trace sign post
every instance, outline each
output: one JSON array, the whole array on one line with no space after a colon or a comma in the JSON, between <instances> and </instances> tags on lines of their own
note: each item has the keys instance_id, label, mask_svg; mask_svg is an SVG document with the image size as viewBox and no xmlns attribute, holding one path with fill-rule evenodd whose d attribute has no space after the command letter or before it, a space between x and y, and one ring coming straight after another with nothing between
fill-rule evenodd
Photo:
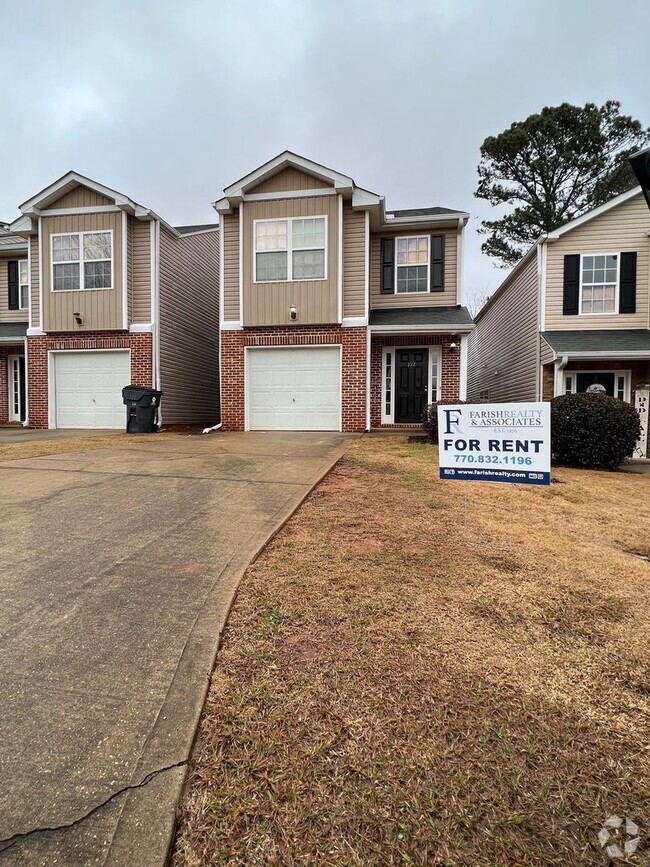
<instances>
[{"instance_id":1,"label":"sign post","mask_svg":"<svg viewBox=\"0 0 650 867\"><path fill-rule=\"evenodd\" d=\"M551 445L550 404L546 402L528 403L443 405L438 407L439 466L441 479L463 481L486 481L522 484L549 485L551 470Z\"/></svg>"}]
</instances>

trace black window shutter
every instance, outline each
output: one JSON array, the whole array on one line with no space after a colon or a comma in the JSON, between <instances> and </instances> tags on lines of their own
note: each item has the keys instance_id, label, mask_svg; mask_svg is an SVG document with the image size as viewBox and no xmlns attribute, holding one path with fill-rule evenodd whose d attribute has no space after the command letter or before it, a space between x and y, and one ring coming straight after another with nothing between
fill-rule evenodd
<instances>
[{"instance_id":1,"label":"black window shutter","mask_svg":"<svg viewBox=\"0 0 650 867\"><path fill-rule=\"evenodd\" d=\"M635 252L621 253L620 274L620 285L619 312L622 314L636 313L636 287L637 253Z\"/></svg>"},{"instance_id":2,"label":"black window shutter","mask_svg":"<svg viewBox=\"0 0 650 867\"><path fill-rule=\"evenodd\" d=\"M431 253L430 257L431 263L431 276L430 287L431 291L440 292L444 291L444 247L445 235L431 235Z\"/></svg>"},{"instance_id":3,"label":"black window shutter","mask_svg":"<svg viewBox=\"0 0 650 867\"><path fill-rule=\"evenodd\" d=\"M18 310L20 306L19 303L19 290L18 261L12 261L7 262L8 274L8 310Z\"/></svg>"},{"instance_id":4,"label":"black window shutter","mask_svg":"<svg viewBox=\"0 0 650 867\"><path fill-rule=\"evenodd\" d=\"M394 293L394 276L395 272L394 261L394 251L395 243L394 238L381 238L381 293L385 294Z\"/></svg>"},{"instance_id":5,"label":"black window shutter","mask_svg":"<svg viewBox=\"0 0 650 867\"><path fill-rule=\"evenodd\" d=\"M563 308L563 315L578 315L579 311L580 264L580 254L564 255Z\"/></svg>"}]
</instances>

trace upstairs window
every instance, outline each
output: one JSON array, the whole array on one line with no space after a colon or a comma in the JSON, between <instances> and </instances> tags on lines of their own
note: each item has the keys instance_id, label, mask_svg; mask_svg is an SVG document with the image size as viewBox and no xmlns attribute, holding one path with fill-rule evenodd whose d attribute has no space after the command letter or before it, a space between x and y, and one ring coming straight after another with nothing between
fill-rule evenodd
<instances>
[{"instance_id":1,"label":"upstairs window","mask_svg":"<svg viewBox=\"0 0 650 867\"><path fill-rule=\"evenodd\" d=\"M417 292L427 292L429 288L429 235L420 237L405 237L396 239L396 293Z\"/></svg>"},{"instance_id":2,"label":"upstairs window","mask_svg":"<svg viewBox=\"0 0 650 867\"><path fill-rule=\"evenodd\" d=\"M52 290L57 291L67 291L105 289L112 289L112 232L108 231L63 234L52 236Z\"/></svg>"},{"instance_id":3,"label":"upstairs window","mask_svg":"<svg viewBox=\"0 0 650 867\"><path fill-rule=\"evenodd\" d=\"M29 304L29 285L28 260L20 260L18 264L19 272L19 309L23 310L28 308Z\"/></svg>"},{"instance_id":4,"label":"upstairs window","mask_svg":"<svg viewBox=\"0 0 650 867\"><path fill-rule=\"evenodd\" d=\"M614 254L606 254L604 255L586 255L582 256L580 295L580 313L586 315L613 314L617 311L618 261L618 256Z\"/></svg>"},{"instance_id":5,"label":"upstairs window","mask_svg":"<svg viewBox=\"0 0 650 867\"><path fill-rule=\"evenodd\" d=\"M326 245L327 235L326 216L305 218L291 218L280 220L256 220L254 226L255 246L255 282L273 282L326 279Z\"/></svg>"}]
</instances>

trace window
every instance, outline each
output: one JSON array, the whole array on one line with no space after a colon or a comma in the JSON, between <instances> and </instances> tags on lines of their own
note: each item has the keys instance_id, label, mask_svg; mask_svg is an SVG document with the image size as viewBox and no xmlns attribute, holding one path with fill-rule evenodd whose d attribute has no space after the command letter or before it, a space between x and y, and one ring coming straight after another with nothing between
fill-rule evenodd
<instances>
[{"instance_id":1,"label":"window","mask_svg":"<svg viewBox=\"0 0 650 867\"><path fill-rule=\"evenodd\" d=\"M384 393L384 408L385 416L389 419L392 415L392 352L387 351L385 357Z\"/></svg>"},{"instance_id":2,"label":"window","mask_svg":"<svg viewBox=\"0 0 650 867\"><path fill-rule=\"evenodd\" d=\"M29 283L28 260L19 260L19 309L27 309L29 305Z\"/></svg>"},{"instance_id":3,"label":"window","mask_svg":"<svg viewBox=\"0 0 650 867\"><path fill-rule=\"evenodd\" d=\"M255 221L255 282L275 282L284 281L326 279L326 216L305 218L289 218L281 220L263 220Z\"/></svg>"},{"instance_id":4,"label":"window","mask_svg":"<svg viewBox=\"0 0 650 867\"><path fill-rule=\"evenodd\" d=\"M417 292L427 292L429 288L429 236L396 238L396 293Z\"/></svg>"},{"instance_id":5,"label":"window","mask_svg":"<svg viewBox=\"0 0 650 867\"><path fill-rule=\"evenodd\" d=\"M57 291L65 291L103 289L112 288L112 232L107 231L85 232L52 236L52 290Z\"/></svg>"},{"instance_id":6,"label":"window","mask_svg":"<svg viewBox=\"0 0 650 867\"><path fill-rule=\"evenodd\" d=\"M618 281L618 256L614 254L604 254L602 255L584 255L581 262L580 313L585 315L604 314L616 313L616 300Z\"/></svg>"}]
</instances>

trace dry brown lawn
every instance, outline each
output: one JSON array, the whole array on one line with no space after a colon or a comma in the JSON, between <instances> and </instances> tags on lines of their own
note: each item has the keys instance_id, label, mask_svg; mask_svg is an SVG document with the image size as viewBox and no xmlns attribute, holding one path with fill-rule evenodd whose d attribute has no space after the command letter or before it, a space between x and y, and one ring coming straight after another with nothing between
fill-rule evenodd
<instances>
[{"instance_id":1,"label":"dry brown lawn","mask_svg":"<svg viewBox=\"0 0 650 867\"><path fill-rule=\"evenodd\" d=\"M48 439L29 442L0 444L0 461L9 461L77 451L86 451L107 448L119 448L125 445L150 441L161 441L161 437L167 438L181 435L176 433L154 434L142 434L134 435L124 434L93 435L56 439Z\"/></svg>"},{"instance_id":2,"label":"dry brown lawn","mask_svg":"<svg viewBox=\"0 0 650 867\"><path fill-rule=\"evenodd\" d=\"M188 777L172 864L177 865L318 865L324 867L367 865L426 865L432 867L529 867L533 865L607 865L596 837L604 819L612 814L631 817L650 837L650 562L637 555L650 555L650 476L556 469L556 483L546 489L439 481L435 448L384 436L360 439L246 573L224 635ZM635 863L650 864L650 843L642 843Z\"/></svg>"}]
</instances>

